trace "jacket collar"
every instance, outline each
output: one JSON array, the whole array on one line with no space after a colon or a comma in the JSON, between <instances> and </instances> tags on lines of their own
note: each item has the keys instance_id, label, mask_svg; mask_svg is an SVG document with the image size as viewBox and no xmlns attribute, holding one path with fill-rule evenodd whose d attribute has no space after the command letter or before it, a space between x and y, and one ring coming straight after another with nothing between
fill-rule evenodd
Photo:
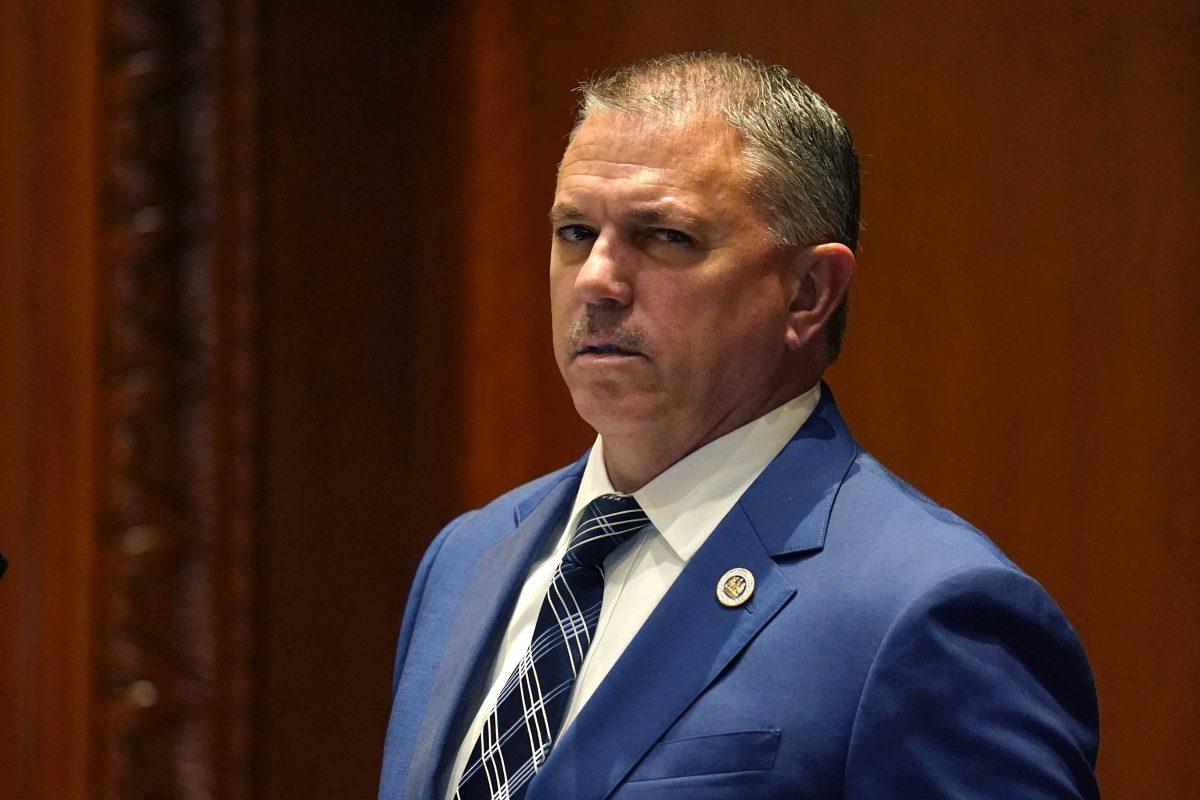
<instances>
[{"instance_id":1,"label":"jacket collar","mask_svg":"<svg viewBox=\"0 0 1200 800\"><path fill-rule=\"evenodd\" d=\"M840 413L828 385L822 382L821 399L809 418L784 449L743 495L738 503L758 534L768 554L774 557L789 555L822 548L834 500L845 476L859 449Z\"/></svg>"}]
</instances>

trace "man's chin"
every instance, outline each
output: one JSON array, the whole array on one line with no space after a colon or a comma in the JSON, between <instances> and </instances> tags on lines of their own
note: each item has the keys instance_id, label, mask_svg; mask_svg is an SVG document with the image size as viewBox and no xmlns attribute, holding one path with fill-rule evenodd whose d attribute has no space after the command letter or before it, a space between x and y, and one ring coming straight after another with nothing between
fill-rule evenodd
<instances>
[{"instance_id":1,"label":"man's chin","mask_svg":"<svg viewBox=\"0 0 1200 800\"><path fill-rule=\"evenodd\" d=\"M602 436L612 436L635 431L651 423L661 413L661 405L643 393L629 390L616 390L612 387L589 387L573 388L571 392L574 405L580 417Z\"/></svg>"}]
</instances>

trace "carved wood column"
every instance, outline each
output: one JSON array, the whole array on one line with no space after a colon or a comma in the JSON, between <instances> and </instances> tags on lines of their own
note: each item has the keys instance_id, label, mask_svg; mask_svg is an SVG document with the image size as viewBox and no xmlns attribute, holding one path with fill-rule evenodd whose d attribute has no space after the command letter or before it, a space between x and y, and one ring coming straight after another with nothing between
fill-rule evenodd
<instances>
[{"instance_id":1,"label":"carved wood column","mask_svg":"<svg viewBox=\"0 0 1200 800\"><path fill-rule=\"evenodd\" d=\"M256 388L257 81L255 0L191 0L173 3L112 0L101 11L99 134L101 321L99 448L100 538L96 577L95 798L244 798L250 795L254 561L257 467Z\"/></svg>"}]
</instances>

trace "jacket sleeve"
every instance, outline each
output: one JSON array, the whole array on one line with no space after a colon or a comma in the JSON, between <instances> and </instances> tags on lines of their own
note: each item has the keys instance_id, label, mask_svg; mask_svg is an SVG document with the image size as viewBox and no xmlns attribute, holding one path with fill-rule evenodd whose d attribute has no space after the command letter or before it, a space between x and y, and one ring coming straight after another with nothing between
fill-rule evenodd
<instances>
[{"instance_id":1,"label":"jacket sleeve","mask_svg":"<svg viewBox=\"0 0 1200 800\"><path fill-rule=\"evenodd\" d=\"M1014 569L999 566L974 569L945 579L909 603L884 635L864 685L851 734L845 777L846 800L877 798L1020 798L1027 800L1100 797L1094 773L1098 744L1098 711L1093 677L1078 638L1056 605L1035 581Z\"/></svg>"},{"instance_id":2,"label":"jacket sleeve","mask_svg":"<svg viewBox=\"0 0 1200 800\"><path fill-rule=\"evenodd\" d=\"M392 700L393 704L418 615L430 570L439 552L447 537L475 512L467 512L454 519L441 530L427 549L417 569L405 608L402 620L392 676Z\"/></svg>"}]
</instances>

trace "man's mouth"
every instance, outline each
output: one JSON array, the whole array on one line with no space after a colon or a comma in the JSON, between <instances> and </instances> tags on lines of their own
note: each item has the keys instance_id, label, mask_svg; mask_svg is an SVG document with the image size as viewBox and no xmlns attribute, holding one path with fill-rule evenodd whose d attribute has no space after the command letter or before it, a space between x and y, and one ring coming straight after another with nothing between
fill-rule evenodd
<instances>
[{"instance_id":1,"label":"man's mouth","mask_svg":"<svg viewBox=\"0 0 1200 800\"><path fill-rule=\"evenodd\" d=\"M583 356L594 356L598 357L607 356L641 356L642 354L636 351L626 349L613 344L605 343L600 344L588 345L579 348L576 353L576 357Z\"/></svg>"}]
</instances>

